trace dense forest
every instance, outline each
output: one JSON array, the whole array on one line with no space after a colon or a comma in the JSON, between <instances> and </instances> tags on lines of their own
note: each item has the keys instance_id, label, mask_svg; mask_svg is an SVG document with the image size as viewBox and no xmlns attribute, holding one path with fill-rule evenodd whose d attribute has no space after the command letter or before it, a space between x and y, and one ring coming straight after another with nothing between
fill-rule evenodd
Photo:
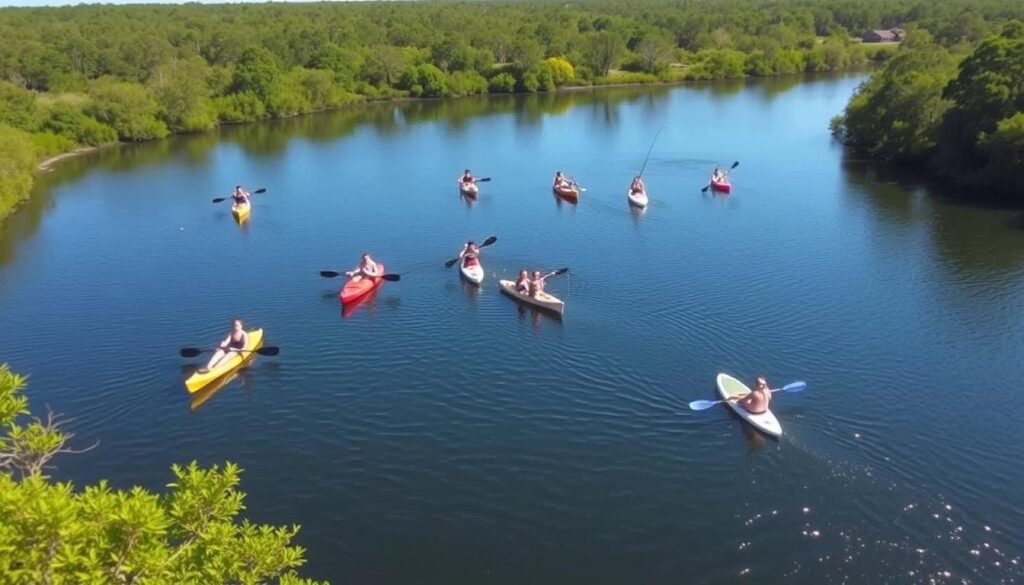
<instances>
[{"instance_id":1,"label":"dense forest","mask_svg":"<svg viewBox=\"0 0 1024 585\"><path fill-rule=\"evenodd\" d=\"M992 0L653 0L562 2L527 0L514 2L455 2L101 6L0 9L0 194L0 219L28 194L37 160L79 147L162 138L171 133L205 131L217 125L286 116L340 107L355 100L550 91L561 86L715 79L841 70L888 59L896 45L860 43L859 37L870 30L903 27L952 55L962 54L1014 18L1024 18L1024 3Z\"/></svg>"},{"instance_id":2,"label":"dense forest","mask_svg":"<svg viewBox=\"0 0 1024 585\"><path fill-rule=\"evenodd\" d=\"M1005 25L999 35L990 36L970 52L959 46L945 47L923 31L912 36L889 62L858 90L842 115L832 122L833 133L848 144L877 158L894 163L927 167L935 175L953 180L974 196L1000 194L1024 203L1024 23L1014 21Z\"/></svg>"}]
</instances>

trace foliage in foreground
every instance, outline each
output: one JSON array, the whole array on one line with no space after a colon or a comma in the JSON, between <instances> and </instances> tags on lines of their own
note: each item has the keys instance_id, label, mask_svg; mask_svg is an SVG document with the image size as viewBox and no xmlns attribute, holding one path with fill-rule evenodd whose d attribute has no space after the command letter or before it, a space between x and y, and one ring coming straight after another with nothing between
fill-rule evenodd
<instances>
[{"instance_id":1,"label":"foliage in foreground","mask_svg":"<svg viewBox=\"0 0 1024 585\"><path fill-rule=\"evenodd\" d=\"M978 190L989 190L1007 194L1024 202L1024 24L1015 21L1006 24L1000 34L989 37L965 55L963 50L946 50L924 33L910 39L888 63L857 91L842 116L833 121L833 132L846 143L883 160L906 164L928 165L938 173Z\"/></svg>"},{"instance_id":2,"label":"foliage in foreground","mask_svg":"<svg viewBox=\"0 0 1024 585\"><path fill-rule=\"evenodd\" d=\"M278 527L254 524L239 519L245 495L239 490L240 469L232 464L202 468L195 464L171 467L174 478L166 493L155 494L139 487L128 490L114 490L105 481L78 492L70 483L54 482L43 473L53 455L63 451L70 436L55 419L19 421L27 415L27 401L21 393L26 380L10 371L6 365L0 365L0 462L0 579L9 584L50 584L129 583L162 585L230 583L248 584L315 585L313 581L298 578L294 570L304 563L304 549L291 544L299 527Z\"/></svg>"}]
</instances>

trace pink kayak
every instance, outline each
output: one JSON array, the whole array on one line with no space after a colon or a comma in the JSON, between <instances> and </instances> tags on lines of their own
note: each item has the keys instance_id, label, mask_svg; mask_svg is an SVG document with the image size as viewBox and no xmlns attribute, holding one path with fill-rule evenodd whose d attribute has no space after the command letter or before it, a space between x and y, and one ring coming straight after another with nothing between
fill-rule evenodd
<instances>
[{"instance_id":1,"label":"pink kayak","mask_svg":"<svg viewBox=\"0 0 1024 585\"><path fill-rule=\"evenodd\" d=\"M339 298L342 304L350 303L359 299L369 294L381 285L384 281L383 277L371 278L364 278L357 280L349 280L340 291ZM385 269L383 264L378 263L382 276Z\"/></svg>"},{"instance_id":2,"label":"pink kayak","mask_svg":"<svg viewBox=\"0 0 1024 585\"><path fill-rule=\"evenodd\" d=\"M710 183L712 190L719 192L726 193L731 193L731 184L727 181L724 180L719 182L713 181Z\"/></svg>"}]
</instances>

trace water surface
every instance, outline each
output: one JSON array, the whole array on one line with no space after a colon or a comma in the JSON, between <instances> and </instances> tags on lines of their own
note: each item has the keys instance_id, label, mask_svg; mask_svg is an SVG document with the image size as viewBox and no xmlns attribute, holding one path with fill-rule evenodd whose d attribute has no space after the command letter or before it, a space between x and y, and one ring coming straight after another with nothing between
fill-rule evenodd
<instances>
[{"instance_id":1,"label":"water surface","mask_svg":"<svg viewBox=\"0 0 1024 585\"><path fill-rule=\"evenodd\" d=\"M843 155L826 130L863 77L840 77L377 105L104 151L69 161L43 177L35 198L0 229L0 360L31 376L31 406L72 416L79 441L99 448L60 460L58 478L163 488L172 462L240 463L252 519L301 525L310 576L362 583L541 582L889 582L1011 583L1021 580L1024 372L1024 234L1011 211L965 206ZM278 358L262 358L219 390L189 399L182 382L196 362L178 359L177 347L213 343L234 314L266 329L267 343L283 348ZM806 393L778 396L774 408L786 433L778 442L758 435L723 408L691 413L689 400L714 397L714 376L722 370L747 380L763 372L775 386L805 379ZM366 249L404 277L352 312L340 311L337 282L320 278L319 269L349 269ZM552 269L572 268L548 287L568 303L563 321L520 307L498 293L496 281L524 268ZM442 267L465 239L500 238L483 256L488 279L476 290ZM226 204L209 203L238 182L270 190L256 199L249 225L235 226ZM624 192L659 127L664 127L645 172L652 203L644 214L628 209ZM549 185L556 169L575 175L587 189L576 206L555 199ZM454 178L465 167L490 178L476 204L459 199ZM711 169L737 161L731 196L700 193Z\"/></svg>"}]
</instances>

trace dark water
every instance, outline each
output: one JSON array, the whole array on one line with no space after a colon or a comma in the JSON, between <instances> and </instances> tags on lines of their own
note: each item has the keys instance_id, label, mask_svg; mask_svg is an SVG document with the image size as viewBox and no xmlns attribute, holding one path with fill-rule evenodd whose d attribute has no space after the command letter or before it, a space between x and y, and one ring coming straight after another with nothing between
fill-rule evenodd
<instances>
[{"instance_id":1,"label":"dark water","mask_svg":"<svg viewBox=\"0 0 1024 585\"><path fill-rule=\"evenodd\" d=\"M0 360L31 376L31 405L72 416L82 446L100 440L97 450L60 461L59 478L163 488L172 462L233 460L242 465L252 519L302 525L310 576L355 583L547 582L1010 583L1023 580L1024 236L1012 212L959 205L845 157L827 134L828 119L842 109L860 76L374 106L108 151L67 162L43 179L37 197L0 232ZM224 388L191 402L181 383L194 364L176 357L177 347L213 343L235 313L263 327L282 355L259 360ZM806 379L806 393L778 396L774 409L786 433L780 441L761 438L723 408L691 413L689 400L712 397L719 370L748 380L762 371L775 386ZM348 269L365 248L405 277L350 314L343 315L336 298L339 282L321 279L319 269ZM551 268L572 268L549 287L568 304L563 322L522 308L498 293L496 280L524 267ZM466 238L499 237L483 258L488 277L478 291L441 266ZM270 189L256 200L250 226L236 227L226 206L209 203L238 181ZM660 126L665 126L645 173L653 203L644 215L628 210L624 190ZM729 198L700 193L711 166L740 161ZM549 177L561 168L588 187L577 207L554 200ZM465 166L492 178L474 205L459 199L453 179Z\"/></svg>"}]
</instances>

